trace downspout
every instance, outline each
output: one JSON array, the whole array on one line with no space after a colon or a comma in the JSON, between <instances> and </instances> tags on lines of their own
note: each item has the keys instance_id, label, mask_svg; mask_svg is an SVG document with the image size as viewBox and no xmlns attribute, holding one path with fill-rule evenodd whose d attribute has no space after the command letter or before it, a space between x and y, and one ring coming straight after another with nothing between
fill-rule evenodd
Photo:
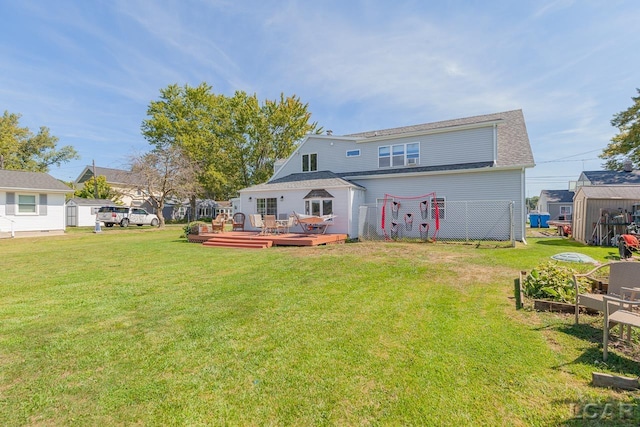
<instances>
[{"instance_id":1,"label":"downspout","mask_svg":"<svg viewBox=\"0 0 640 427\"><path fill-rule=\"evenodd\" d=\"M527 246L526 235L526 196L525 192L526 190L525 186L526 174L526 168L522 167L522 176L521 183L522 181L521 211L520 224L522 235L522 243Z\"/></svg>"},{"instance_id":2,"label":"downspout","mask_svg":"<svg viewBox=\"0 0 640 427\"><path fill-rule=\"evenodd\" d=\"M493 163L495 167L497 164L497 124L493 124Z\"/></svg>"}]
</instances>

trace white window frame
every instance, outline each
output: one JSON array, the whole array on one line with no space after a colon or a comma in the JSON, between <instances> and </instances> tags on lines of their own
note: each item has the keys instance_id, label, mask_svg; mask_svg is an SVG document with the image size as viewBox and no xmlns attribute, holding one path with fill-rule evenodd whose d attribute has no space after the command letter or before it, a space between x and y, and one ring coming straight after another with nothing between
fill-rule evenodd
<instances>
[{"instance_id":1,"label":"white window frame","mask_svg":"<svg viewBox=\"0 0 640 427\"><path fill-rule=\"evenodd\" d=\"M313 203L317 203L319 208L318 211L319 216L328 215L333 213L333 198L315 198L313 199L309 199L305 200L304 211L306 215L314 215L313 210ZM330 212L325 212L325 203L330 203Z\"/></svg>"},{"instance_id":2,"label":"white window frame","mask_svg":"<svg viewBox=\"0 0 640 427\"><path fill-rule=\"evenodd\" d=\"M378 167L381 168L386 168L391 167L391 146L387 145L383 146L379 146L378 149ZM380 150L386 148L388 152L389 153L385 155L381 155ZM383 159L387 160L389 164L387 165L381 165L381 160Z\"/></svg>"},{"instance_id":3,"label":"white window frame","mask_svg":"<svg viewBox=\"0 0 640 427\"><path fill-rule=\"evenodd\" d=\"M278 203L278 199L274 197L273 198L269 197L256 198L256 213L263 215L275 215L277 218Z\"/></svg>"},{"instance_id":4,"label":"white window frame","mask_svg":"<svg viewBox=\"0 0 640 427\"><path fill-rule=\"evenodd\" d=\"M318 170L318 157L317 153L308 153L306 154L302 154L302 172L313 172ZM313 161L313 157L315 157L315 162ZM306 171L305 169L306 166Z\"/></svg>"},{"instance_id":5,"label":"white window frame","mask_svg":"<svg viewBox=\"0 0 640 427\"><path fill-rule=\"evenodd\" d=\"M442 197L435 197L437 198L430 197L430 210L429 215L430 219L435 220L435 209L434 200L438 205L438 209L440 220L446 220L446 198Z\"/></svg>"},{"instance_id":6,"label":"white window frame","mask_svg":"<svg viewBox=\"0 0 640 427\"><path fill-rule=\"evenodd\" d=\"M418 142L413 142L405 144L405 165L409 166L410 165L419 165L420 163L420 143ZM418 149L417 153L417 157L416 158L414 154L409 154L409 146L413 146L411 145L417 145ZM410 164L409 160L412 160L415 159L415 161L411 163Z\"/></svg>"},{"instance_id":7,"label":"white window frame","mask_svg":"<svg viewBox=\"0 0 640 427\"><path fill-rule=\"evenodd\" d=\"M378 149L378 168L384 168L401 167L420 164L420 142L408 142L410 143L395 144L379 146ZM417 158L414 153L410 154L408 152L409 146L414 146L415 144L418 147ZM380 153L381 149L385 149L388 151L388 155L381 155ZM389 165L382 165L381 162L382 159L388 160ZM409 163L410 158L413 162ZM394 156L394 150L396 154Z\"/></svg>"},{"instance_id":8,"label":"white window frame","mask_svg":"<svg viewBox=\"0 0 640 427\"><path fill-rule=\"evenodd\" d=\"M351 150L346 150L346 156L347 158L354 157L359 157L361 154L361 150L359 149L353 149Z\"/></svg>"},{"instance_id":9,"label":"white window frame","mask_svg":"<svg viewBox=\"0 0 640 427\"><path fill-rule=\"evenodd\" d=\"M38 215L39 199L39 194L20 193L16 193L16 215L23 215L27 216L34 215ZM33 197L34 201L33 206L33 211L26 212L21 210L21 206L32 206L32 203L21 203L20 198L22 197Z\"/></svg>"},{"instance_id":10,"label":"white window frame","mask_svg":"<svg viewBox=\"0 0 640 427\"><path fill-rule=\"evenodd\" d=\"M562 205L560 206L559 215L564 215L564 216L568 215L572 215L572 206L570 205Z\"/></svg>"}]
</instances>

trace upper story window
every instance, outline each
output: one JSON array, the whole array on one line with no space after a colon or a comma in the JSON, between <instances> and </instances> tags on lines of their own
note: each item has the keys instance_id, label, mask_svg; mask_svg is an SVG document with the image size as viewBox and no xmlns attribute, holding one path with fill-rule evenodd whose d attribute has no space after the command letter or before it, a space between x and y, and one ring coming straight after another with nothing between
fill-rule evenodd
<instances>
[{"instance_id":1,"label":"upper story window","mask_svg":"<svg viewBox=\"0 0 640 427\"><path fill-rule=\"evenodd\" d=\"M347 150L346 153L346 157L356 157L360 156L360 149L355 149L353 150Z\"/></svg>"},{"instance_id":2,"label":"upper story window","mask_svg":"<svg viewBox=\"0 0 640 427\"><path fill-rule=\"evenodd\" d=\"M415 164L416 165L420 163L420 143L410 143L406 145L406 164L411 165Z\"/></svg>"},{"instance_id":3,"label":"upper story window","mask_svg":"<svg viewBox=\"0 0 640 427\"><path fill-rule=\"evenodd\" d=\"M394 167L410 165L416 165L420 163L420 145L417 141L417 143L397 144L386 146L380 146L378 155L379 165L380 168L393 166Z\"/></svg>"},{"instance_id":4,"label":"upper story window","mask_svg":"<svg viewBox=\"0 0 640 427\"><path fill-rule=\"evenodd\" d=\"M379 147L379 153L378 157L379 161L379 166L380 168L384 167L388 167L391 165L390 160L390 146L383 146Z\"/></svg>"},{"instance_id":5,"label":"upper story window","mask_svg":"<svg viewBox=\"0 0 640 427\"><path fill-rule=\"evenodd\" d=\"M313 153L311 154L303 154L302 157L302 171L304 172L317 171L317 153Z\"/></svg>"}]
</instances>

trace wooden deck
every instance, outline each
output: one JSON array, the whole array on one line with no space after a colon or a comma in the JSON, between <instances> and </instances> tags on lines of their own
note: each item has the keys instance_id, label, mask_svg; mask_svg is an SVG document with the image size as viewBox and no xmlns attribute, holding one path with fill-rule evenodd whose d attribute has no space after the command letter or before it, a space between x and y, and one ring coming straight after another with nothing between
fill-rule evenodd
<instances>
[{"instance_id":1,"label":"wooden deck","mask_svg":"<svg viewBox=\"0 0 640 427\"><path fill-rule=\"evenodd\" d=\"M252 232L230 231L232 232L212 233L205 233L197 235L188 235L188 241L196 243L201 243L206 246L225 247L256 248L267 248L273 246L313 246L329 244L340 244L346 241L348 235L342 234L308 234L292 233L270 234L262 235L258 232Z\"/></svg>"}]
</instances>

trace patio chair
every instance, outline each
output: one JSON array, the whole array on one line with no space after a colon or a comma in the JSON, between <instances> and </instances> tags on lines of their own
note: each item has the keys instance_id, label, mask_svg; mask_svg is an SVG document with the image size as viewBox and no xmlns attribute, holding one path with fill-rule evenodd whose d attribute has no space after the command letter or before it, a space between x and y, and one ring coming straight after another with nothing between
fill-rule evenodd
<instances>
[{"instance_id":1,"label":"patio chair","mask_svg":"<svg viewBox=\"0 0 640 427\"><path fill-rule=\"evenodd\" d=\"M575 323L578 323L580 306L603 312L605 311L604 296L622 298L624 293L629 289L633 290L640 287L640 263L637 262L621 261L610 262L597 267L586 273L573 275L574 286L576 291L575 316ZM591 292L581 293L578 286L580 278L588 278L592 283L592 287ZM606 267L610 268L608 276L597 275ZM633 299L635 299L635 295L632 295Z\"/></svg>"},{"instance_id":2,"label":"patio chair","mask_svg":"<svg viewBox=\"0 0 640 427\"><path fill-rule=\"evenodd\" d=\"M245 216L246 215L240 212L238 212L233 215L232 224L232 231L244 231Z\"/></svg>"},{"instance_id":3,"label":"patio chair","mask_svg":"<svg viewBox=\"0 0 640 427\"><path fill-rule=\"evenodd\" d=\"M265 229L264 227L264 223L262 219L262 215L260 214L250 214L249 217L250 223L252 227L252 228L256 228L260 230L260 234L264 234Z\"/></svg>"},{"instance_id":4,"label":"patio chair","mask_svg":"<svg viewBox=\"0 0 640 427\"><path fill-rule=\"evenodd\" d=\"M278 231L278 226L275 215L265 215L264 218L264 232L267 233L272 233L270 232L277 233Z\"/></svg>"},{"instance_id":5,"label":"patio chair","mask_svg":"<svg viewBox=\"0 0 640 427\"><path fill-rule=\"evenodd\" d=\"M603 337L603 361L606 361L608 356L608 345L610 334L610 328L616 325L620 325L620 338L624 340L624 327L626 326L627 335L626 339L629 343L631 339L631 327L640 328L640 312L637 311L640 305L640 301L634 298L636 293L640 293L638 289L631 290L627 288L624 288L625 293L629 292L634 294L631 299L636 300L631 300L623 298L617 298L608 296L604 296L604 314Z\"/></svg>"},{"instance_id":6,"label":"patio chair","mask_svg":"<svg viewBox=\"0 0 640 427\"><path fill-rule=\"evenodd\" d=\"M277 226L279 231L283 231L287 233L289 233L290 229L295 225L295 216L291 215L285 220L280 220L277 222Z\"/></svg>"},{"instance_id":7,"label":"patio chair","mask_svg":"<svg viewBox=\"0 0 640 427\"><path fill-rule=\"evenodd\" d=\"M214 233L223 232L224 230L225 219L224 215L220 214L216 218L212 220L212 232Z\"/></svg>"}]
</instances>

